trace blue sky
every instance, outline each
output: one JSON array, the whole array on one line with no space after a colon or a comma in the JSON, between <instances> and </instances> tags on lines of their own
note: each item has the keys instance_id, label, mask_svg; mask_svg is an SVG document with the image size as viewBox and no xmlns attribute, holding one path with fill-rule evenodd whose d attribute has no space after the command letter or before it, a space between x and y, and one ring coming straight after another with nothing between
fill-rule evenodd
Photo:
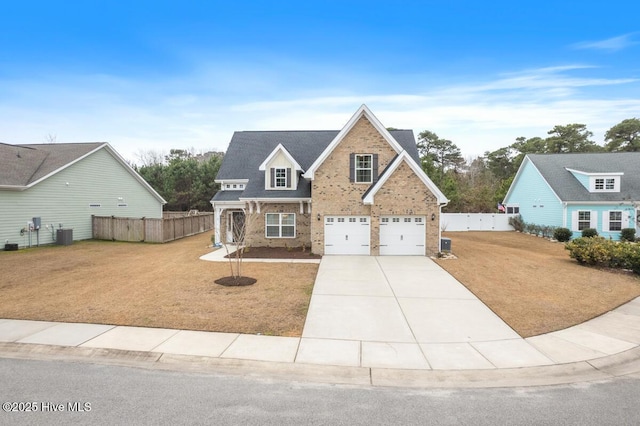
<instances>
[{"instance_id":1,"label":"blue sky","mask_svg":"<svg viewBox=\"0 0 640 426\"><path fill-rule=\"evenodd\" d=\"M511 144L518 137L544 136L556 124L585 123L600 144L606 130L625 118L640 117L640 3L636 1L583 2L447 1L237 1L81 1L27 1L2 3L0 38L0 141L7 143L45 143L53 135L57 142L108 141L126 158L135 161L141 152L188 148L196 151L225 150L234 130L340 129L361 104L366 103L385 126L433 131L457 144L468 157Z\"/></svg>"}]
</instances>

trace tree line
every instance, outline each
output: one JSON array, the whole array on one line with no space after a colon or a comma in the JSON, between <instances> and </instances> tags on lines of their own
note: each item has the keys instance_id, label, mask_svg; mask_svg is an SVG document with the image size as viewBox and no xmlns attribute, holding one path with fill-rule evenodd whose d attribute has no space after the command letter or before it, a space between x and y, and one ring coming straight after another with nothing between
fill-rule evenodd
<instances>
[{"instance_id":1,"label":"tree line","mask_svg":"<svg viewBox=\"0 0 640 426\"><path fill-rule=\"evenodd\" d=\"M194 209L202 211L211 211L210 199L219 189L219 185L214 182L222 161L223 153L219 152L212 152L195 155L193 150L177 149L171 149L168 155L163 155L153 151L149 151L138 154L138 160L142 163L141 167L134 164L134 168L167 202L163 210L172 211L188 211Z\"/></svg>"},{"instance_id":2,"label":"tree line","mask_svg":"<svg viewBox=\"0 0 640 426\"><path fill-rule=\"evenodd\" d=\"M426 130L419 134L417 143L423 169L451 202L442 210L448 212L496 212L498 202L502 202L525 155L532 154L586 152L640 152L640 119L632 118L624 120L610 128L605 134L603 146L592 140L593 134L584 124L557 125L547 132L548 137L518 137L511 145L492 151L486 151L483 156L471 159L464 159L460 150L451 140L441 138L434 132Z\"/></svg>"}]
</instances>

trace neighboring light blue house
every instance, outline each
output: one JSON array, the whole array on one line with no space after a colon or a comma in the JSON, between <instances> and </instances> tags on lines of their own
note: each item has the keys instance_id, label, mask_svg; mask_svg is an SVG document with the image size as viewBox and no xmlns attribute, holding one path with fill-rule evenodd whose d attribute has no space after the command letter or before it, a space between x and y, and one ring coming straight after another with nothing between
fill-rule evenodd
<instances>
[{"instance_id":1,"label":"neighboring light blue house","mask_svg":"<svg viewBox=\"0 0 640 426\"><path fill-rule=\"evenodd\" d=\"M638 228L640 209L640 151L618 153L528 154L524 159L504 200L507 213L520 213L525 223L569 228L577 238L583 229L595 227L600 235L617 240L620 236L620 230L626 228Z\"/></svg>"},{"instance_id":2,"label":"neighboring light blue house","mask_svg":"<svg viewBox=\"0 0 640 426\"><path fill-rule=\"evenodd\" d=\"M92 215L104 216L162 218L164 199L107 143L71 143L11 145L0 142L0 250L7 244L16 244L20 247L38 244L50 244L56 241L58 228L71 229L73 240L92 239ZM33 218L40 218L40 229L37 223Z\"/></svg>"}]
</instances>

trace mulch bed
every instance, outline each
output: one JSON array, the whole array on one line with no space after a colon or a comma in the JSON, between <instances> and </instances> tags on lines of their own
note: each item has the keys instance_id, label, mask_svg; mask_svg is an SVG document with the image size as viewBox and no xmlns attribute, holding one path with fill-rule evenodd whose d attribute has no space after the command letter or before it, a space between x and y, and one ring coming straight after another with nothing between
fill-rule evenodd
<instances>
[{"instance_id":1,"label":"mulch bed","mask_svg":"<svg viewBox=\"0 0 640 426\"><path fill-rule=\"evenodd\" d=\"M245 276L239 277L228 276L213 281L217 284L225 286L246 286L255 284L258 281L254 278L248 277L243 277Z\"/></svg>"},{"instance_id":2,"label":"mulch bed","mask_svg":"<svg viewBox=\"0 0 640 426\"><path fill-rule=\"evenodd\" d=\"M314 254L307 250L304 251L300 248L267 247L266 247L251 247L244 250L243 258L247 259L251 258L268 259L322 259L321 255ZM224 258L235 257L235 251Z\"/></svg>"}]
</instances>

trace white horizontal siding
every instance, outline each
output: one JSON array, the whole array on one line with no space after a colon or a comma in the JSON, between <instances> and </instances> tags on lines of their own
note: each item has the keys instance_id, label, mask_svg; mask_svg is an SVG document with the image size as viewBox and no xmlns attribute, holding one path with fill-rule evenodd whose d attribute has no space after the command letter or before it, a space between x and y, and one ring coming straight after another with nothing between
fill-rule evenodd
<instances>
[{"instance_id":1,"label":"white horizontal siding","mask_svg":"<svg viewBox=\"0 0 640 426\"><path fill-rule=\"evenodd\" d=\"M60 223L65 228L72 228L74 240L88 239L92 237L91 224L91 215L158 218L162 218L162 204L120 163L105 149L102 149L25 191L0 191L0 240L3 249L5 242L17 243L21 246L28 246L28 235L20 236L20 230L34 217L41 217L40 244L47 244L55 241L54 229L58 228ZM100 204L100 208L90 208L89 204ZM118 204L126 204L126 207L118 207ZM35 244L35 233L31 240Z\"/></svg>"}]
</instances>

